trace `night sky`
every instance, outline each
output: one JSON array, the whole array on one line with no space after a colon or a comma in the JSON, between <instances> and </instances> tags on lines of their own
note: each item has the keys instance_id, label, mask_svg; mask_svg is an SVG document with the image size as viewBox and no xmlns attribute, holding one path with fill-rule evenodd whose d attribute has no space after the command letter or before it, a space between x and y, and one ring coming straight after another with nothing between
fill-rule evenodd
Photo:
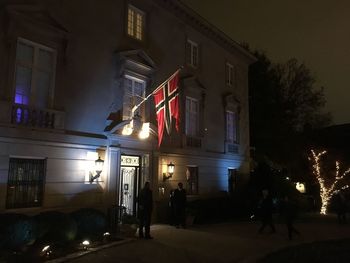
<instances>
[{"instance_id":1,"label":"night sky","mask_svg":"<svg viewBox=\"0 0 350 263\"><path fill-rule=\"evenodd\" d=\"M252 48L266 51L269 58L276 62L284 62L290 58L294 57L308 66L317 80L316 86L323 86L327 101L326 110L332 112L334 124L350 123L350 19L350 1L344 0L333 1L329 0L242 0L218 0L214 1L192 0L181 0L186 4L191 7L210 22L220 29L237 42L247 42Z\"/></svg>"}]
</instances>

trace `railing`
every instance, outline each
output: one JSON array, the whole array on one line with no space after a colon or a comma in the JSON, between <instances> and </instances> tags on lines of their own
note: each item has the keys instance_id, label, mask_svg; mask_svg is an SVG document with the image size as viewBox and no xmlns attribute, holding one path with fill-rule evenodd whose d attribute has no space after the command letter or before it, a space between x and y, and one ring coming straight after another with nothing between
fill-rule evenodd
<instances>
[{"instance_id":1,"label":"railing","mask_svg":"<svg viewBox=\"0 0 350 263\"><path fill-rule=\"evenodd\" d=\"M239 152L239 148L238 144L234 143L227 142L225 143L226 149L226 153L237 154Z\"/></svg>"},{"instance_id":2,"label":"railing","mask_svg":"<svg viewBox=\"0 0 350 263\"><path fill-rule=\"evenodd\" d=\"M202 142L201 138L188 136L185 136L185 146L188 147L201 148L202 144Z\"/></svg>"},{"instance_id":3,"label":"railing","mask_svg":"<svg viewBox=\"0 0 350 263\"><path fill-rule=\"evenodd\" d=\"M7 102L1 101L0 104L1 113L0 114L0 122L5 123L9 123L18 125L23 126L40 128L51 129L64 129L64 112L54 110L44 109L40 109L20 104L11 104Z\"/></svg>"}]
</instances>

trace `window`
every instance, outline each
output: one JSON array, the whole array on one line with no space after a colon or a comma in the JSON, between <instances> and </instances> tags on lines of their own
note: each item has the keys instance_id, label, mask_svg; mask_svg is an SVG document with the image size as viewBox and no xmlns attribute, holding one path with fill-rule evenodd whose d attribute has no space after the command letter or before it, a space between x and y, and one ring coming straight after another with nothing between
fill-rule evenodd
<instances>
[{"instance_id":1,"label":"window","mask_svg":"<svg viewBox=\"0 0 350 263\"><path fill-rule=\"evenodd\" d=\"M7 189L7 193L6 208L17 208L38 207L42 205L43 195L43 189L45 176L46 164L46 160L42 159L30 159L14 158L10 158L9 171Z\"/></svg>"},{"instance_id":2,"label":"window","mask_svg":"<svg viewBox=\"0 0 350 263\"><path fill-rule=\"evenodd\" d=\"M144 36L143 35L145 20L145 14L141 11L138 9L134 7L129 5L128 8L128 16L127 31L128 35L139 40L143 40Z\"/></svg>"},{"instance_id":3,"label":"window","mask_svg":"<svg viewBox=\"0 0 350 263\"><path fill-rule=\"evenodd\" d=\"M198 112L198 100L195 99L190 97L186 97L186 134L187 136L191 136L193 137L198 136L199 115Z\"/></svg>"},{"instance_id":4,"label":"window","mask_svg":"<svg viewBox=\"0 0 350 263\"><path fill-rule=\"evenodd\" d=\"M226 111L226 141L232 143L238 143L238 135L237 118L237 114L234 112L230 111Z\"/></svg>"},{"instance_id":5,"label":"window","mask_svg":"<svg viewBox=\"0 0 350 263\"><path fill-rule=\"evenodd\" d=\"M196 166L187 166L186 174L187 180L187 194L192 195L198 195L198 167Z\"/></svg>"},{"instance_id":6,"label":"window","mask_svg":"<svg viewBox=\"0 0 350 263\"><path fill-rule=\"evenodd\" d=\"M32 105L42 109L48 108L49 106L50 97L52 97L53 91L55 73L56 53L53 49L40 45L30 41L19 38L17 44L16 60L15 83L15 93L14 102L17 104Z\"/></svg>"},{"instance_id":7,"label":"window","mask_svg":"<svg viewBox=\"0 0 350 263\"><path fill-rule=\"evenodd\" d=\"M191 66L196 68L197 66L198 68L198 44L190 40L187 40L186 49L186 63Z\"/></svg>"},{"instance_id":8,"label":"window","mask_svg":"<svg viewBox=\"0 0 350 263\"><path fill-rule=\"evenodd\" d=\"M233 86L234 84L235 73L234 66L232 64L228 63L226 63L226 84L229 86Z\"/></svg>"},{"instance_id":9,"label":"window","mask_svg":"<svg viewBox=\"0 0 350 263\"><path fill-rule=\"evenodd\" d=\"M136 105L137 105L144 99L145 95L145 82L141 80L128 76L126 76L124 80L124 89L123 110L123 120L128 120L132 117L132 108ZM143 107L140 107L138 113L142 116L143 114L142 109L143 111Z\"/></svg>"}]
</instances>

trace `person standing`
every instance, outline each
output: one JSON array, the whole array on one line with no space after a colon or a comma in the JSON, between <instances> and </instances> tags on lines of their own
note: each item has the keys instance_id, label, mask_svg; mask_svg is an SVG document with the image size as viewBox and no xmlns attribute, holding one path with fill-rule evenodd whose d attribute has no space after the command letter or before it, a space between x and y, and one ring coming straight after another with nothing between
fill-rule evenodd
<instances>
[{"instance_id":1,"label":"person standing","mask_svg":"<svg viewBox=\"0 0 350 263\"><path fill-rule=\"evenodd\" d=\"M272 215L273 211L273 206L272 199L267 189L264 189L262 192L262 198L260 202L260 208L259 206L260 211L260 215L262 223L262 224L259 230L259 233L262 233L266 226L269 226L271 229L271 233L275 233L276 232L275 227L273 221Z\"/></svg>"},{"instance_id":2,"label":"person standing","mask_svg":"<svg viewBox=\"0 0 350 263\"><path fill-rule=\"evenodd\" d=\"M299 231L295 229L294 224L293 226L294 222L295 218L296 218L297 210L296 204L289 200L288 196L285 196L281 204L281 213L283 217L284 217L288 232L288 236L289 240L292 240L293 233L299 235L300 235Z\"/></svg>"},{"instance_id":3,"label":"person standing","mask_svg":"<svg viewBox=\"0 0 350 263\"><path fill-rule=\"evenodd\" d=\"M183 185L180 181L178 184L178 188L174 191L174 203L175 221L175 225L178 229L180 226L180 225L184 228L186 228L186 205L187 201L186 192L184 188L183 190Z\"/></svg>"},{"instance_id":4,"label":"person standing","mask_svg":"<svg viewBox=\"0 0 350 263\"><path fill-rule=\"evenodd\" d=\"M151 217L153 206L153 199L152 192L150 189L150 183L145 181L144 188L140 191L138 199L138 204L139 226L139 237L141 238L150 239L154 238L150 235L150 229ZM143 227L145 231L143 233Z\"/></svg>"}]
</instances>

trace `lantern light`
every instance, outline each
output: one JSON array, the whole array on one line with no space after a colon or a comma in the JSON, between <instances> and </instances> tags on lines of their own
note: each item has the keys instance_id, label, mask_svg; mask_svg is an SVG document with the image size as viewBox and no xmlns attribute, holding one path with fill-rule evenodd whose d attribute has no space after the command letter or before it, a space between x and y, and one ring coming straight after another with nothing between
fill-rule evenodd
<instances>
[{"instance_id":1,"label":"lantern light","mask_svg":"<svg viewBox=\"0 0 350 263\"><path fill-rule=\"evenodd\" d=\"M167 166L167 173L163 173L163 181L165 181L171 178L172 178L173 174L174 174L175 166L171 161Z\"/></svg>"}]
</instances>

